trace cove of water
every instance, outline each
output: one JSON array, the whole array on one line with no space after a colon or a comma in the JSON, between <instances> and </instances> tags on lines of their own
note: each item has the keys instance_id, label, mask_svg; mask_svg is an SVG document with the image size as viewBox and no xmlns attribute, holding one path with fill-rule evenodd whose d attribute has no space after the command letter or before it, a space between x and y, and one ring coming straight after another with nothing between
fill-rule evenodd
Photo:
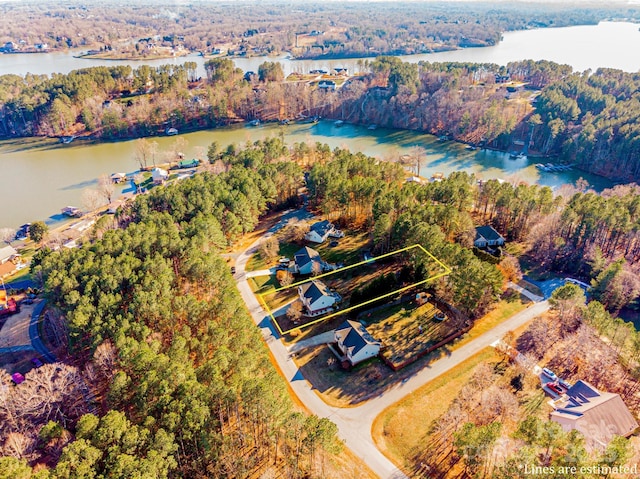
<instances>
[{"instance_id":1,"label":"cove of water","mask_svg":"<svg viewBox=\"0 0 640 479\"><path fill-rule=\"evenodd\" d=\"M612 185L603 178L577 171L556 173L542 172L535 168L533 159L509 159L509 154L487 150L468 151L463 145L453 142L440 143L435 136L410 131L386 129L369 130L365 127L346 124L339 128L329 121L322 121L316 124L293 124L285 127L272 124L252 128L240 126L180 134L188 143L184 158L190 159L196 155L196 147L208 147L214 140L223 146L233 143L240 145L267 137L282 136L288 146L297 142L326 143L332 148L343 147L385 160L397 160L401 155L409 154L412 147L421 146L426 150L426 158L420 169L420 175L427 178L436 173L446 174L461 170L475 173L480 179L501 178L508 181L522 181L555 187L574 182L583 176L597 191ZM52 139L22 138L0 142L0 162L5 180L0 192L0 227L16 227L23 223L42 219L53 225L64 218L59 214L61 208L68 205L82 207L82 192L88 188L95 188L99 175L117 172L134 173L138 167L135 157L135 140L117 142L91 143L78 140L64 145ZM157 157L162 158L177 136L151 138L159 144ZM131 187L127 185L120 188L119 192Z\"/></svg>"}]
</instances>

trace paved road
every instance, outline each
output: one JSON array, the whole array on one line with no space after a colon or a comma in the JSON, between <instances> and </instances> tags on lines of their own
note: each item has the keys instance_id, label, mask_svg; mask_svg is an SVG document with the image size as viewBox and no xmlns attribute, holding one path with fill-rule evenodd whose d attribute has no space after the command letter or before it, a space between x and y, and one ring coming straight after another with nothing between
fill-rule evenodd
<instances>
[{"instance_id":1,"label":"paved road","mask_svg":"<svg viewBox=\"0 0 640 479\"><path fill-rule=\"evenodd\" d=\"M38 324L39 318L47 302L43 300L36 304L33 310L29 326L29 334L33 347L42 357L45 361L51 363L56 362L56 358L45 346L39 336L38 329Z\"/></svg>"},{"instance_id":2,"label":"paved road","mask_svg":"<svg viewBox=\"0 0 640 479\"><path fill-rule=\"evenodd\" d=\"M451 369L470 356L490 345L504 336L509 331L517 328L547 310L549 306L546 301L537 303L510 318L490 331L454 351L448 356L428 366L403 383L358 407L342 409L326 405L312 389L290 357L289 352L279 339L278 335L247 283L245 271L246 262L256 250L262 240L272 235L279 227L275 227L240 254L236 261L236 276L238 288L255 322L261 329L264 338L284 376L302 403L314 414L331 419L338 427L340 436L351 450L383 479L407 479L406 475L401 471L376 448L371 435L371 427L374 419L386 408L435 378ZM281 228L287 221L280 221Z\"/></svg>"}]
</instances>

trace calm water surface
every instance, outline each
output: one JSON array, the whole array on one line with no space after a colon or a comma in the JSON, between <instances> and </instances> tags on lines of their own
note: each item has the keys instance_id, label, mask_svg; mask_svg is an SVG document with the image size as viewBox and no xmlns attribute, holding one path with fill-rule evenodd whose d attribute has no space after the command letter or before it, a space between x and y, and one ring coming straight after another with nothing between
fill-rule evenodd
<instances>
[{"instance_id":1,"label":"calm water surface","mask_svg":"<svg viewBox=\"0 0 640 479\"><path fill-rule=\"evenodd\" d=\"M509 62L527 59L539 60L544 59L570 65L577 71L607 67L632 72L640 71L640 56L636 53L640 48L640 34L637 24L621 22L602 22L597 25L539 29L504 33L503 40L497 46L480 48L469 48L456 51L405 56L401 57L404 61L413 62L425 61L436 62L485 62L505 65ZM0 55L0 75L11 73L23 75L28 72L36 74L67 73L71 70L99 65L129 65L135 68L144 63L155 66L169 63L180 64L191 60L199 64L200 75L204 75L204 57L194 56L148 61L115 61L75 58L82 50L67 52L40 54L20 54ZM291 60L286 54L276 57L234 58L236 65L246 71L257 71L260 64L267 60L281 62L286 75L292 72L305 73L312 69L328 69L345 66L352 72L360 70L363 59L331 60Z\"/></svg>"},{"instance_id":2,"label":"calm water surface","mask_svg":"<svg viewBox=\"0 0 640 479\"><path fill-rule=\"evenodd\" d=\"M427 157L420 170L421 176L429 177L438 171L445 174L460 170L472 172L482 179L501 178L511 181L521 180L556 187L566 183L572 183L582 175L598 190L612 185L606 179L575 171L556 173L541 172L534 167L535 160L511 160L506 153L485 150L469 151L455 142L440 143L435 136L408 131L381 129L372 131L364 127L349 125L335 127L331 121L316 124L298 124L286 126L268 125L255 128L237 127L196 132L179 135L189 141L185 154L186 158L194 157L197 146L207 147L213 140L224 146L233 143L242 145L249 141L282 135L289 146L296 142L327 143L331 148L344 147L383 159L396 159L418 145L426 149ZM133 173L138 167L135 157L134 141L88 144L79 139L70 144L61 144L54 140L32 139L0 141L0 163L5 181L0 191L0 227L14 227L42 218L53 224L61 220L60 209L67 205L82 207L82 194L85 189L96 187L99 175L117 172ZM158 137L153 139L159 143L158 157L168 150L177 137Z\"/></svg>"}]
</instances>

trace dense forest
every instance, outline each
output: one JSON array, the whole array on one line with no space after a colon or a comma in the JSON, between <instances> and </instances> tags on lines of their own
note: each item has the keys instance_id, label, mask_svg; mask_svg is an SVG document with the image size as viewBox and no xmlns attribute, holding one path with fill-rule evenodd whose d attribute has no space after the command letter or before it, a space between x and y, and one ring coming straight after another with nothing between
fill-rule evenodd
<instances>
[{"instance_id":1,"label":"dense forest","mask_svg":"<svg viewBox=\"0 0 640 479\"><path fill-rule=\"evenodd\" d=\"M340 451L334 423L295 411L284 383L272 365L257 328L250 319L220 251L243 232L253 230L257 219L276 198L287 199L281 185L276 184L279 171L295 174L290 163L272 162L251 168L238 165L219 175L203 174L138 198L130 210L120 213L120 228L102 230L97 241L78 249L61 252L42 251L34 261L32 272L43 280L46 295L67 319L70 352L78 367L69 383L91 382L95 398L83 407L82 394L75 395L81 404L73 409L63 397L41 410L31 407L31 397L16 396L0 406L4 457L0 461L0 477L32 477L27 462L37 465L33 477L45 478L218 477L326 477L331 454ZM37 373L56 380L67 365L48 365ZM30 386L10 393L23 396ZM42 464L52 465L49 471L40 468Z\"/></svg>"},{"instance_id":2,"label":"dense forest","mask_svg":"<svg viewBox=\"0 0 640 479\"><path fill-rule=\"evenodd\" d=\"M514 144L525 145L531 155L555 156L586 171L623 181L640 179L640 107L638 96L640 75L600 68L595 72L574 73L569 66L543 61L514 62L507 65L443 63L405 63L394 57L380 57L362 65L364 73L351 78L336 91L318 89L305 81L285 81L279 63L265 62L253 78L247 79L230 59L212 59L205 64L207 79L198 79L195 62L159 67L100 67L77 70L66 75L40 76L3 75L0 79L0 136L59 135L89 134L93 137L122 138L162 134L166 128L193 129L213 127L247 119L280 120L318 115L356 123L424 131L480 146L509 150ZM497 76L507 76L518 85L513 95L503 83L496 83Z\"/></svg>"},{"instance_id":3,"label":"dense forest","mask_svg":"<svg viewBox=\"0 0 640 479\"><path fill-rule=\"evenodd\" d=\"M264 54L290 52L299 57L350 56L374 56L382 54L407 54L497 44L503 31L585 24L594 24L603 19L640 19L638 11L621 2L608 5L557 5L546 2L543 6L523 3L377 2L374 8L367 4L334 2L314 3L295 1L249 2L245 1L196 3L152 2L136 6L125 2L111 2L107 5L96 1L66 2L53 4L32 1L4 2L0 8L0 13L5 21L0 43L12 42L11 49L34 51L34 45L47 45L51 50L80 47L125 50L133 57L145 57L149 43L184 48L193 51L211 52L220 49L236 54Z\"/></svg>"}]
</instances>

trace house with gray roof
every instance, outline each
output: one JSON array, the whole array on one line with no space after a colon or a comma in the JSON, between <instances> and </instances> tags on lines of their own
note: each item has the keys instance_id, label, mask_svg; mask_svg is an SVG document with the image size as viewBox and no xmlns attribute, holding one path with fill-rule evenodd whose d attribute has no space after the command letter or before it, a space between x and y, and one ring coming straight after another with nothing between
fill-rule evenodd
<instances>
[{"instance_id":1,"label":"house with gray roof","mask_svg":"<svg viewBox=\"0 0 640 479\"><path fill-rule=\"evenodd\" d=\"M505 238L500 235L494 228L488 225L483 226L475 227L476 235L474 241L474 246L481 248L500 246L505 245Z\"/></svg>"},{"instance_id":2,"label":"house with gray roof","mask_svg":"<svg viewBox=\"0 0 640 479\"><path fill-rule=\"evenodd\" d=\"M585 436L587 449L603 449L615 435L628 437L639 427L637 422L618 394L598 391L595 387L585 381L580 380L576 382L554 406L555 410L550 414L550 419L560 424L565 431L576 429Z\"/></svg>"},{"instance_id":3,"label":"house with gray roof","mask_svg":"<svg viewBox=\"0 0 640 479\"><path fill-rule=\"evenodd\" d=\"M307 275L316 272L322 272L324 265L319 253L313 249L305 246L296 252L294 255L295 272L303 275Z\"/></svg>"},{"instance_id":4,"label":"house with gray roof","mask_svg":"<svg viewBox=\"0 0 640 479\"><path fill-rule=\"evenodd\" d=\"M18 254L17 252L11 245L7 245L7 246L0 248L0 264L4 264L6 262L14 258Z\"/></svg>"},{"instance_id":5,"label":"house with gray roof","mask_svg":"<svg viewBox=\"0 0 640 479\"><path fill-rule=\"evenodd\" d=\"M305 235L305 239L312 242L317 243L322 243L329 237L341 238L345 235L342 231L335 229L334 225L327 220L317 222L310 226L309 232Z\"/></svg>"},{"instance_id":6,"label":"house with gray roof","mask_svg":"<svg viewBox=\"0 0 640 479\"><path fill-rule=\"evenodd\" d=\"M337 346L340 351L344 356L342 360L353 366L367 359L377 356L380 350L382 344L371 336L364 326L357 321L346 320L335 330L334 335Z\"/></svg>"},{"instance_id":7,"label":"house with gray roof","mask_svg":"<svg viewBox=\"0 0 640 479\"><path fill-rule=\"evenodd\" d=\"M318 280L313 280L298 286L298 292L300 299L303 304L306 316L316 316L334 311L334 305L342 299L339 294L331 290L322 282Z\"/></svg>"}]
</instances>

